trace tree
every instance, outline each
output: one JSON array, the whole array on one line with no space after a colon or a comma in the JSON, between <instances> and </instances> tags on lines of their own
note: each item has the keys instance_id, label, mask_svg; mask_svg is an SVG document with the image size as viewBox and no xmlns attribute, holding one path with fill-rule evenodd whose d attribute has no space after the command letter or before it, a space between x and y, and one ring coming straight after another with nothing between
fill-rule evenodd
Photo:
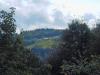
<instances>
[{"instance_id":1,"label":"tree","mask_svg":"<svg viewBox=\"0 0 100 75\"><path fill-rule=\"evenodd\" d=\"M1 38L2 38L0 42L2 43L0 45L5 47L10 46L8 47L12 46L12 45L14 41L14 36L16 29L15 19L13 18L15 13L14 8L10 8L11 10L11 12L7 12L3 10L1 11L0 12L0 24Z\"/></svg>"},{"instance_id":2,"label":"tree","mask_svg":"<svg viewBox=\"0 0 100 75\"><path fill-rule=\"evenodd\" d=\"M79 64L78 62L78 65L74 63L71 63L69 66L69 64L65 62L61 67L62 68L62 72L63 74L74 75L100 75L100 62L99 64L100 60L100 55L99 57L95 56L93 56L91 61L89 62L87 62L87 59L85 59L81 61L78 60Z\"/></svg>"},{"instance_id":3,"label":"tree","mask_svg":"<svg viewBox=\"0 0 100 75\"><path fill-rule=\"evenodd\" d=\"M99 22L96 26L96 28L92 29L92 32L94 36L93 35L93 40L91 41L92 45L91 46L93 53L93 54L98 55L100 55L100 26Z\"/></svg>"},{"instance_id":4,"label":"tree","mask_svg":"<svg viewBox=\"0 0 100 75\"><path fill-rule=\"evenodd\" d=\"M67 61L68 64L75 63L76 65L79 64L78 61L83 61L81 60L87 59L88 62L90 58L88 57L92 56L90 54L90 50L89 48L90 44L89 46L90 42L90 37L91 33L89 28L88 28L86 23L83 23L76 20L73 20L72 23L69 24L68 29L66 29L63 36L62 35L62 40L60 45L59 46L59 50L57 52L56 58L53 57L53 59L52 58L50 63L53 65L54 68L52 69L54 70L58 73L56 74L60 74L60 70L61 70L60 66L62 65L64 61ZM51 61L53 60L53 62Z\"/></svg>"},{"instance_id":5,"label":"tree","mask_svg":"<svg viewBox=\"0 0 100 75\"><path fill-rule=\"evenodd\" d=\"M90 40L91 38L90 37L91 33L89 28L88 28L86 23L82 23L78 21L73 21L71 22L73 23L69 24L69 28L66 32L65 30L65 33L62 38L62 44L61 49L65 51L66 54L65 55L64 59L69 60L71 60L71 58L73 62L73 59L73 58L80 59L78 60L83 59L84 59L84 58L89 56L90 55L89 52L90 52L89 49Z\"/></svg>"},{"instance_id":6,"label":"tree","mask_svg":"<svg viewBox=\"0 0 100 75\"><path fill-rule=\"evenodd\" d=\"M4 74L7 69L6 67L8 67L8 64L6 64L10 61L7 61L11 59L9 58L11 55L13 50L14 38L16 26L15 23L15 19L13 17L15 13L14 11L14 7L13 9L12 7L10 12L3 11L5 10L0 11L0 74L3 75L1 74L6 75Z\"/></svg>"},{"instance_id":7,"label":"tree","mask_svg":"<svg viewBox=\"0 0 100 75\"><path fill-rule=\"evenodd\" d=\"M2 10L0 13L0 75L32 75L38 72L35 70L38 68L40 68L41 64L38 58L33 54L31 50L25 48L23 44L23 38L22 34L19 34L19 35L15 33L16 29L16 26L14 16L15 13L14 8L11 8L11 11L9 12Z\"/></svg>"}]
</instances>

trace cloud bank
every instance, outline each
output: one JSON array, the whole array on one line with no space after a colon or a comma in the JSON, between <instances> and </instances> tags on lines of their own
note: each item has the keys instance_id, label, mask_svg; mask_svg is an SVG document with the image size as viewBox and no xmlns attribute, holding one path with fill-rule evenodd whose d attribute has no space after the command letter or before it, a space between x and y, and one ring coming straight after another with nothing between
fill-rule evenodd
<instances>
[{"instance_id":1,"label":"cloud bank","mask_svg":"<svg viewBox=\"0 0 100 75\"><path fill-rule=\"evenodd\" d=\"M17 22L16 22L18 26L18 30L22 28L26 30L41 28L52 28L65 29L67 27L67 23L71 21L74 18L84 18L85 21L88 22L89 25L92 25L91 22L94 24L95 21L99 18L100 18L100 0L0 0L0 7L1 11L3 9L8 10L8 8L13 7L17 8L16 9L16 13L15 17ZM91 27L93 26L89 26Z\"/></svg>"}]
</instances>

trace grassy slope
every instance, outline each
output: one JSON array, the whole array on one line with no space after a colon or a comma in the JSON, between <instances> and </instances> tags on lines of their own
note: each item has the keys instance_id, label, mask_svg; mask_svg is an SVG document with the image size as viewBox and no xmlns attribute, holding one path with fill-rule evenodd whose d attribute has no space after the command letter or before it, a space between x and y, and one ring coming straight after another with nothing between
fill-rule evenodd
<instances>
[{"instance_id":1,"label":"grassy slope","mask_svg":"<svg viewBox=\"0 0 100 75\"><path fill-rule=\"evenodd\" d=\"M39 48L53 48L57 46L57 42L56 44L57 40L52 38L47 38L49 39L43 39L39 40L32 44L26 47L29 48L34 48L32 47Z\"/></svg>"}]
</instances>

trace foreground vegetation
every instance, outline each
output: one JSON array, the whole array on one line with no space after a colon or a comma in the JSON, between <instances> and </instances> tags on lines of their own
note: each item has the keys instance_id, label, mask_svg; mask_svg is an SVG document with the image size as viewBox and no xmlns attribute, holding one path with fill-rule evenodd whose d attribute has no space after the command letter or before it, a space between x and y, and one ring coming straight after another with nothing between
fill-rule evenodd
<instances>
[{"instance_id":1,"label":"foreground vegetation","mask_svg":"<svg viewBox=\"0 0 100 75\"><path fill-rule=\"evenodd\" d=\"M5 10L0 11L0 75L38 75L42 74L44 75L45 72L46 75L48 74L44 71L48 70L46 66L42 64L38 58L32 53L32 51L25 48L23 42L23 38L22 40L23 36L22 33L18 35L18 34L15 33L16 29L16 26L14 17L15 13L14 8L9 9L12 11L8 12L4 11Z\"/></svg>"},{"instance_id":2,"label":"foreground vegetation","mask_svg":"<svg viewBox=\"0 0 100 75\"><path fill-rule=\"evenodd\" d=\"M52 66L52 72L51 70L52 75L59 75L63 74L67 75L65 74L72 75L100 75L100 24L97 24L96 28L94 28L90 30L90 28L88 28L87 24L83 22L77 20L73 20L72 23L69 24L68 29L66 29L62 37L62 39L57 51L48 59L48 61Z\"/></svg>"},{"instance_id":3,"label":"foreground vegetation","mask_svg":"<svg viewBox=\"0 0 100 75\"><path fill-rule=\"evenodd\" d=\"M24 47L23 38L23 33L20 33L19 35L15 33L16 29L16 22L14 18L15 12L14 8L10 8L11 11L10 12L4 11L5 10L0 11L0 75L100 75L100 24L97 24L96 28L91 29L89 28L88 27L86 23L77 20L73 20L72 23L69 24L67 29L66 29L62 35L58 48L55 49L53 53L52 51L51 54L47 61L41 62L38 57L36 57L34 53L29 49L27 49ZM57 43L58 43L57 41L55 42L54 41L50 39L50 40L45 39L46 41L47 42L43 42L41 39L41 44L40 42L39 46L48 47L48 43L53 46L54 44L51 42ZM46 46L44 45L47 44ZM38 46L37 44L36 46Z\"/></svg>"}]
</instances>

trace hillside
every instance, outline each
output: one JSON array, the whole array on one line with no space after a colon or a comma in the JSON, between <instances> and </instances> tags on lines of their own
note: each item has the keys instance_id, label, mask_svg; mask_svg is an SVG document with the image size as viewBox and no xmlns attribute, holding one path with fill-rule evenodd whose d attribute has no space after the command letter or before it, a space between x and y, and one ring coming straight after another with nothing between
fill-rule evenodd
<instances>
[{"instance_id":1,"label":"hillside","mask_svg":"<svg viewBox=\"0 0 100 75\"><path fill-rule=\"evenodd\" d=\"M49 53L55 49L58 45L59 44L59 40L63 31L64 30L60 30L48 29L36 29L38 30L29 31L25 31L23 32L24 38L24 42L26 47L30 49L32 49L32 51L36 54L42 59L44 59L48 57Z\"/></svg>"},{"instance_id":2,"label":"hillside","mask_svg":"<svg viewBox=\"0 0 100 75\"><path fill-rule=\"evenodd\" d=\"M36 29L38 30L27 31L23 31L24 41L25 45L28 45L33 43L38 40L50 38L59 38L61 35L63 31L64 30L60 30L50 29Z\"/></svg>"},{"instance_id":3,"label":"hillside","mask_svg":"<svg viewBox=\"0 0 100 75\"><path fill-rule=\"evenodd\" d=\"M32 47L39 48L54 48L56 45L57 40L53 38L50 38L46 39L41 39L37 40L33 43L29 45L27 45L27 48L34 48Z\"/></svg>"}]
</instances>

